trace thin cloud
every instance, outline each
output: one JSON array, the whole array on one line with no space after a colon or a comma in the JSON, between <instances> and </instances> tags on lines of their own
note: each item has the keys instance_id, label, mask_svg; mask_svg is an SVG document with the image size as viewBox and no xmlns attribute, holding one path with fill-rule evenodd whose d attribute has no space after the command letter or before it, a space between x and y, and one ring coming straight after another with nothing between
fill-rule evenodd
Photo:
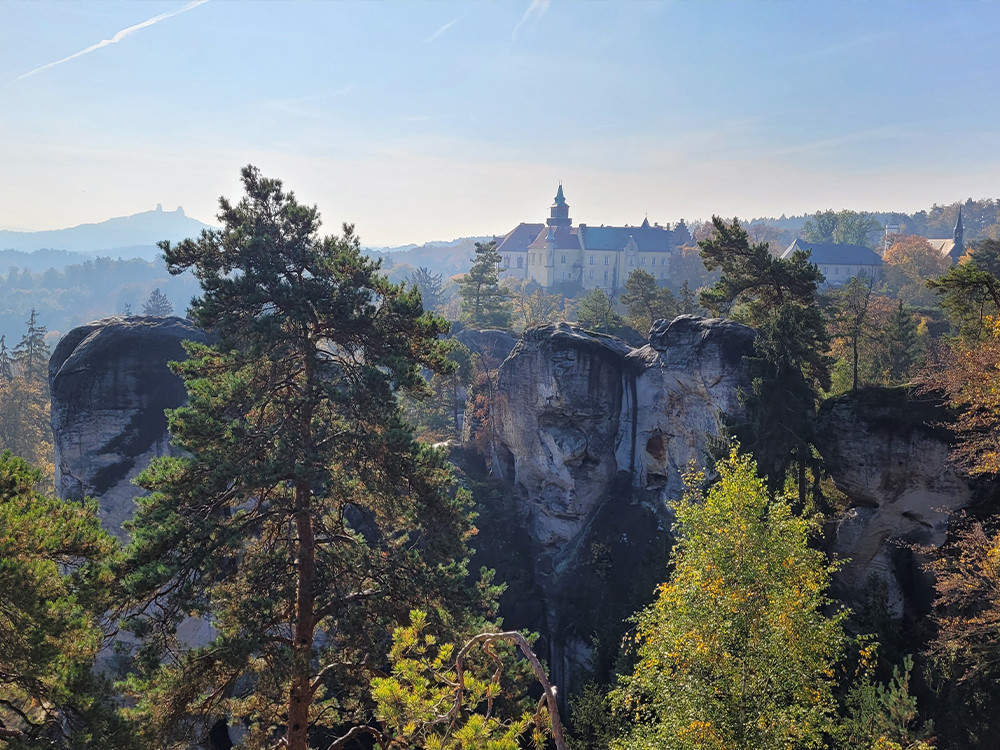
<instances>
[{"instance_id":1,"label":"thin cloud","mask_svg":"<svg viewBox=\"0 0 1000 750\"><path fill-rule=\"evenodd\" d=\"M116 33L110 38L101 41L66 57L46 64L36 68L16 78L12 83L18 82L44 70L57 66L107 46L118 43L123 39L137 31L151 26L161 21L188 11L208 2L210 0L192 0L179 9L160 14Z\"/></svg>"},{"instance_id":2,"label":"thin cloud","mask_svg":"<svg viewBox=\"0 0 1000 750\"><path fill-rule=\"evenodd\" d=\"M455 17L455 19L445 24L431 35L422 41L423 44L427 44L435 40L443 34L460 19Z\"/></svg>"},{"instance_id":3,"label":"thin cloud","mask_svg":"<svg viewBox=\"0 0 1000 750\"><path fill-rule=\"evenodd\" d=\"M533 18L541 18L547 11L550 4L550 0L532 0L532 1L514 28L511 34L511 39L513 40L521 28Z\"/></svg>"}]
</instances>

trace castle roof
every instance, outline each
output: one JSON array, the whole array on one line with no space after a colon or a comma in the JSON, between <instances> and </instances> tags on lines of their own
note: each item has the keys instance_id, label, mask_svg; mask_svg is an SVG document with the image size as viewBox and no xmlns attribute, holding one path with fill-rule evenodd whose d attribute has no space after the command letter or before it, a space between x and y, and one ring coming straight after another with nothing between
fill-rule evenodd
<instances>
[{"instance_id":1,"label":"castle roof","mask_svg":"<svg viewBox=\"0 0 1000 750\"><path fill-rule=\"evenodd\" d=\"M647 220L641 227L616 227L612 226L596 227L581 225L579 229L583 246L586 250L605 251L618 251L624 249L630 238L634 239L639 252L670 252L677 243L673 232L663 227L649 225Z\"/></svg>"},{"instance_id":2,"label":"castle roof","mask_svg":"<svg viewBox=\"0 0 1000 750\"><path fill-rule=\"evenodd\" d=\"M545 228L544 223L523 223L523 222L505 235L498 243L497 251L501 252L524 252Z\"/></svg>"},{"instance_id":3,"label":"castle roof","mask_svg":"<svg viewBox=\"0 0 1000 750\"><path fill-rule=\"evenodd\" d=\"M845 265L882 266L882 258L870 248L858 245L810 242L800 239L795 239L781 255L781 259L789 259L795 250L811 251L811 261L818 265Z\"/></svg>"},{"instance_id":4,"label":"castle roof","mask_svg":"<svg viewBox=\"0 0 1000 750\"><path fill-rule=\"evenodd\" d=\"M580 248L580 241L577 228L566 226L551 226L546 229L543 225L541 230L537 234L533 242L529 245L529 249L536 250L545 249L548 234L548 230L552 230L553 236L555 243L555 249L559 250L568 249L575 250Z\"/></svg>"}]
</instances>

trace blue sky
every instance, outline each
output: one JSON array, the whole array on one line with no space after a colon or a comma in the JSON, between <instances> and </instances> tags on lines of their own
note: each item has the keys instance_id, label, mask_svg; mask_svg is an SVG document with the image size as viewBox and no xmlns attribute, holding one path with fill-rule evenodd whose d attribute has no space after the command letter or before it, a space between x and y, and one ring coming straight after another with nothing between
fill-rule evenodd
<instances>
[{"instance_id":1,"label":"blue sky","mask_svg":"<svg viewBox=\"0 0 1000 750\"><path fill-rule=\"evenodd\" d=\"M966 198L1000 197L1000 2L791 2L578 2L239 2L232 0L150 2L0 2L0 228L51 229L149 210L159 203L211 222L219 195L237 196L239 167L252 162L320 208L331 232L343 221L355 222L365 244L386 245L504 232L520 221L542 221L558 181L562 179L574 220L597 224L706 218L714 213L745 217L841 208L914 210Z\"/></svg>"}]
</instances>

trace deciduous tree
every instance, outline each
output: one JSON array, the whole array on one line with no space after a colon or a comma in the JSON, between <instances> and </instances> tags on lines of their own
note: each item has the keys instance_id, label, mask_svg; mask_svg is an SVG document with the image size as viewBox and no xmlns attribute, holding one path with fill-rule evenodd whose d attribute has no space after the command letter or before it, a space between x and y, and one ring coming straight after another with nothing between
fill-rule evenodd
<instances>
[{"instance_id":1,"label":"deciduous tree","mask_svg":"<svg viewBox=\"0 0 1000 750\"><path fill-rule=\"evenodd\" d=\"M831 209L817 212L803 225L803 235L806 240L813 242L857 245L866 247L870 245L868 237L874 232L882 229L881 222L870 213L847 210L835 211Z\"/></svg>"},{"instance_id":2,"label":"deciduous tree","mask_svg":"<svg viewBox=\"0 0 1000 750\"><path fill-rule=\"evenodd\" d=\"M921 236L899 236L883 257L886 281L890 292L910 306L923 307L932 306L934 302L933 295L927 289L927 281L943 274L950 268L950 260L935 249Z\"/></svg>"},{"instance_id":3,"label":"deciduous tree","mask_svg":"<svg viewBox=\"0 0 1000 750\"><path fill-rule=\"evenodd\" d=\"M671 555L673 571L669 581L660 586L656 601L636 617L636 665L612 697L634 728L613 746L623 750L660 748L667 750L722 748L753 750L822 747L824 733L832 728L835 709L833 668L844 644L843 613L824 614L830 603L826 595L832 569L822 553L809 546L814 524L793 514L787 499L772 497L751 459L733 452L718 464L719 478L704 494L698 489L705 477L689 477L688 492L674 506L676 543Z\"/></svg>"}]
</instances>

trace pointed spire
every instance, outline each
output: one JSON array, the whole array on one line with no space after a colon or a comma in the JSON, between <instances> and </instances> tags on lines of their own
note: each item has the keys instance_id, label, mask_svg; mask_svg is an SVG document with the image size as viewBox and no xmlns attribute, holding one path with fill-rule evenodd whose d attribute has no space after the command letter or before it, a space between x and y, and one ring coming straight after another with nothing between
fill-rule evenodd
<instances>
[{"instance_id":1,"label":"pointed spire","mask_svg":"<svg viewBox=\"0 0 1000 750\"><path fill-rule=\"evenodd\" d=\"M953 234L954 245L949 255L953 262L957 262L959 258L965 253L964 242L964 230L962 218L962 208L960 204L956 223Z\"/></svg>"},{"instance_id":2,"label":"pointed spire","mask_svg":"<svg viewBox=\"0 0 1000 750\"><path fill-rule=\"evenodd\" d=\"M646 228L646 229L650 228L650 225L648 221L648 217L645 217L643 223L642 223L640 228Z\"/></svg>"},{"instance_id":3,"label":"pointed spire","mask_svg":"<svg viewBox=\"0 0 1000 750\"><path fill-rule=\"evenodd\" d=\"M550 216L546 223L550 226L560 226L571 227L571 220L568 212L569 208L564 195L561 181L560 180L554 202L550 209Z\"/></svg>"}]
</instances>

